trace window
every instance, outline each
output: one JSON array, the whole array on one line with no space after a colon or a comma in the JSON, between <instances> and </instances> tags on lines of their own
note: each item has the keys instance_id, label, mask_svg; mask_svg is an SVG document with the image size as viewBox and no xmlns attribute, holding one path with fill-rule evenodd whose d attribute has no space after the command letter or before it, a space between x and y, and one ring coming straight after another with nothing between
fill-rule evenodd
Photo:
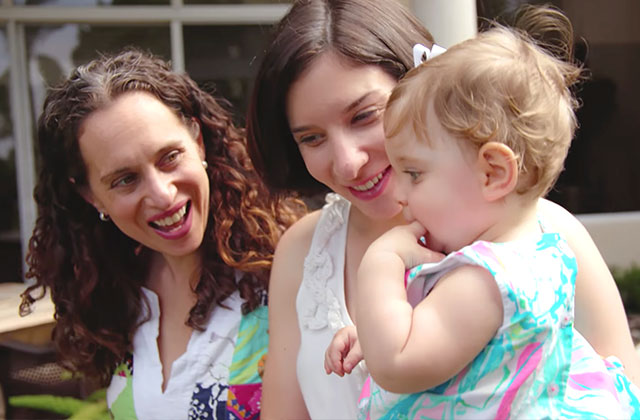
<instances>
[{"instance_id":1,"label":"window","mask_svg":"<svg viewBox=\"0 0 640 420\"><path fill-rule=\"evenodd\" d=\"M591 75L579 88L578 95L582 105L577 113L580 125L566 161L565 169L548 198L559 203L572 212L577 214L636 211L640 211L640 166L637 161L640 156L640 142L636 139L640 129L640 79L636 76L640 65L640 30L634 21L640 14L640 3L636 0L618 0L614 2L603 0L556 0L551 2L564 11L572 22L576 36L575 52L576 58L583 62ZM477 0L478 16L491 19L500 16L507 16L524 3L549 3L545 1L523 1Z\"/></svg>"},{"instance_id":2,"label":"window","mask_svg":"<svg viewBox=\"0 0 640 420\"><path fill-rule=\"evenodd\" d=\"M184 44L185 66L186 71L201 87L217 96L222 96L234 104L237 123L242 124L254 77L257 71L265 41L268 37L270 26L260 25L207 26L198 25L184 27Z\"/></svg>"},{"instance_id":3,"label":"window","mask_svg":"<svg viewBox=\"0 0 640 420\"><path fill-rule=\"evenodd\" d=\"M47 88L69 74L73 68L94 58L100 52L112 52L129 45L134 45L171 60L176 70L186 71L205 89L230 100L240 123L243 118L253 78L272 25L284 15L291 2L280 0L163 0L4 0L0 6L0 199L3 204L0 208L0 263L3 267L0 282L21 281L23 277L23 261L36 214L32 196L35 180L34 146L35 122L41 111Z\"/></svg>"},{"instance_id":4,"label":"window","mask_svg":"<svg viewBox=\"0 0 640 420\"><path fill-rule=\"evenodd\" d=\"M0 266L4 268L2 276L8 281L21 281L21 252L19 219L16 172L16 152L11 113L11 108L9 88L10 82L10 56L7 43L7 37L5 28L0 28L0 204L0 254Z\"/></svg>"}]
</instances>

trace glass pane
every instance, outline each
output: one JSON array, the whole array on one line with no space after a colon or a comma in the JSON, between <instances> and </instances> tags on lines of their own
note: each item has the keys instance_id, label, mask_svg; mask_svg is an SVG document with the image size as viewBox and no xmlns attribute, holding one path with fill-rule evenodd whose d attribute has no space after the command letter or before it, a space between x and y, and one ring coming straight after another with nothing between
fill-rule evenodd
<instances>
[{"instance_id":1,"label":"glass pane","mask_svg":"<svg viewBox=\"0 0 640 420\"><path fill-rule=\"evenodd\" d=\"M13 131L9 98L9 73L10 57L5 28L0 26L0 204L0 255L0 282L22 282L22 259L20 239L15 154L15 141L13 137Z\"/></svg>"},{"instance_id":2,"label":"glass pane","mask_svg":"<svg viewBox=\"0 0 640 420\"><path fill-rule=\"evenodd\" d=\"M292 0L183 0L185 4L192 4L190 5L199 4L197 5L204 4L283 4L292 3Z\"/></svg>"},{"instance_id":3,"label":"glass pane","mask_svg":"<svg viewBox=\"0 0 640 420\"><path fill-rule=\"evenodd\" d=\"M640 103L637 99L640 95L640 79L636 76L640 65L640 32L634 19L640 15L640 3L636 0L619 0L612 2L605 0L553 0L553 4L563 9L574 25L576 43L575 48L576 58L584 63L590 77L577 88L577 94L582 105L577 112L579 127L565 163L565 169L548 197L574 213L591 213L633 211L640 211L640 166L637 161L640 154L640 142L636 139L640 129ZM520 5L526 3L543 3L535 0L477 0L478 16L491 19L499 15L508 15Z\"/></svg>"},{"instance_id":4,"label":"glass pane","mask_svg":"<svg viewBox=\"0 0 640 420\"><path fill-rule=\"evenodd\" d=\"M640 67L640 42L612 44L589 43L588 50L583 50L586 68L591 72L589 78L580 86L579 97L583 105L577 111L580 126L565 164L566 169L561 176L553 196L566 203L565 207L576 213L635 211L640 210L640 166L638 162L640 151L638 136L640 129L640 107L637 98L640 93L640 82L637 77L637 72Z\"/></svg>"},{"instance_id":5,"label":"glass pane","mask_svg":"<svg viewBox=\"0 0 640 420\"><path fill-rule=\"evenodd\" d=\"M14 4L22 6L27 5L35 5L54 6L81 7L110 6L135 5L168 5L171 0L14 0Z\"/></svg>"},{"instance_id":6,"label":"glass pane","mask_svg":"<svg viewBox=\"0 0 640 420\"><path fill-rule=\"evenodd\" d=\"M583 39L587 42L579 44L577 55L590 72L589 77L581 86L579 94L582 104L578 112L580 128L571 148L565 171L560 178L558 194L566 200L568 208L576 212L611 212L640 210L640 166L638 162L640 147L637 137L640 130L640 104L637 99L640 94L640 81L637 76L640 65L640 31L635 23L640 13L640 3L636 0L619 0L612 2L597 0L586 2L571 0L562 0L560 4L574 24L576 39Z\"/></svg>"},{"instance_id":7,"label":"glass pane","mask_svg":"<svg viewBox=\"0 0 640 420\"><path fill-rule=\"evenodd\" d=\"M74 67L87 62L96 57L100 53L106 53L118 51L126 46L135 46L144 50L148 50L166 59L170 59L170 35L168 26L137 26L133 27L78 24L68 24L60 26L30 26L26 28L27 50L27 57L29 69L29 80L33 106L33 114L35 118L40 115L47 87L55 84L69 74Z\"/></svg>"},{"instance_id":8,"label":"glass pane","mask_svg":"<svg viewBox=\"0 0 640 420\"><path fill-rule=\"evenodd\" d=\"M243 121L253 81L272 26L267 25L263 26L252 25L250 26L187 26L183 28L186 70L197 83L208 91L223 97L233 103L238 123Z\"/></svg>"}]
</instances>

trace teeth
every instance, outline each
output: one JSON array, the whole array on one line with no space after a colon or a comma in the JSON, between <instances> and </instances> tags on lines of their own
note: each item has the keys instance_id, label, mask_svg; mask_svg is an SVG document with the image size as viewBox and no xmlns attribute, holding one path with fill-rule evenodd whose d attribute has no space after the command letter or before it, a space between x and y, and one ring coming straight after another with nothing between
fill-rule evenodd
<instances>
[{"instance_id":1,"label":"teeth","mask_svg":"<svg viewBox=\"0 0 640 420\"><path fill-rule=\"evenodd\" d=\"M383 173L381 173L376 176L364 184L363 185L355 186L352 188L358 191L367 191L369 190L379 182L383 176Z\"/></svg>"},{"instance_id":2,"label":"teeth","mask_svg":"<svg viewBox=\"0 0 640 420\"><path fill-rule=\"evenodd\" d=\"M159 226L163 227L170 226L176 223L182 219L182 218L186 213L186 203L184 206L172 215L156 221L154 223Z\"/></svg>"}]
</instances>

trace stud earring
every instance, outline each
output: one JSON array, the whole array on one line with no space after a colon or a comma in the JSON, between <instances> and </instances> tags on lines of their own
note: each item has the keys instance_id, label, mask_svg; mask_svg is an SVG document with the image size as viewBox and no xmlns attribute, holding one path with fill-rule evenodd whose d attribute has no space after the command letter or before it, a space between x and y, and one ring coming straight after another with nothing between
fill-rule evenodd
<instances>
[{"instance_id":1,"label":"stud earring","mask_svg":"<svg viewBox=\"0 0 640 420\"><path fill-rule=\"evenodd\" d=\"M110 219L109 215L102 212L99 212L99 219L104 222L106 222L110 220Z\"/></svg>"},{"instance_id":2,"label":"stud earring","mask_svg":"<svg viewBox=\"0 0 640 420\"><path fill-rule=\"evenodd\" d=\"M204 160L203 159L202 164L205 170L206 169L208 168L208 164L206 160Z\"/></svg>"}]
</instances>

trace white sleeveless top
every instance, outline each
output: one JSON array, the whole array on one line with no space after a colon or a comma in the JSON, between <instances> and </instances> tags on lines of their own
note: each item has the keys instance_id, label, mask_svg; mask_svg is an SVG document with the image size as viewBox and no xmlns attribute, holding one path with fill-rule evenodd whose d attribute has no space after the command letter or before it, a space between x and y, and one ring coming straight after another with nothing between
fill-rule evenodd
<instances>
[{"instance_id":1,"label":"white sleeveless top","mask_svg":"<svg viewBox=\"0 0 640 420\"><path fill-rule=\"evenodd\" d=\"M344 289L344 269L347 231L350 202L333 192L326 196L326 201L314 233L310 249L305 259L303 277L296 300L296 306L301 339L300 347L297 359L297 378L309 414L312 419L355 419L358 413L356 404L367 373L363 361L349 374L341 378L335 374L327 375L324 370L324 354L335 333L342 327L353 324L346 308Z\"/></svg>"}]
</instances>

